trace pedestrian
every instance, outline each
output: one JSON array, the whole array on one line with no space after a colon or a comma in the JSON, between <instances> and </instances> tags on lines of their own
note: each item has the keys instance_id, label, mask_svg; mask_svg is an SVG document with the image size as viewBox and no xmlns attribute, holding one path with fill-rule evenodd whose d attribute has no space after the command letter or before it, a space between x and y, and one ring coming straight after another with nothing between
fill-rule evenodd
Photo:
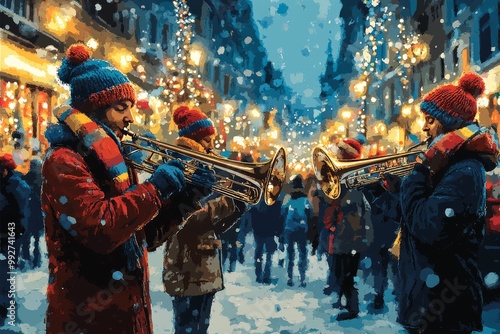
<instances>
[{"instance_id":1,"label":"pedestrian","mask_svg":"<svg viewBox=\"0 0 500 334\"><path fill-rule=\"evenodd\" d=\"M499 153L497 145L490 134L475 121L477 109L477 98L484 92L485 84L479 75L470 72L461 77L457 85L450 84L436 88L426 95L420 105L425 121L422 129L430 139L430 143L411 173L402 179L400 200L403 219L401 230L399 267L401 282L401 293L397 320L411 333L469 333L482 330L482 313L483 301L481 276L478 266L478 254L483 235L486 203L485 192L485 171L491 171L497 166Z\"/></svg>"},{"instance_id":2,"label":"pedestrian","mask_svg":"<svg viewBox=\"0 0 500 334\"><path fill-rule=\"evenodd\" d=\"M249 211L245 211L240 219L236 222L234 226L222 234L221 233L222 249L222 264L225 272L235 272L237 262L244 263L244 255L243 250L245 242L245 237L248 232L249 220L251 220L250 213ZM241 162L253 163L254 161L251 155L245 155L241 158Z\"/></svg>"},{"instance_id":3,"label":"pedestrian","mask_svg":"<svg viewBox=\"0 0 500 334\"><path fill-rule=\"evenodd\" d=\"M196 186L190 185L180 194L172 198L172 206L192 205L197 211L187 217L189 221L181 231L167 240L165 247L163 275L164 291L171 296L174 314L174 332L178 334L183 333L199 334L207 333L209 325L211 308L216 293L224 288L221 254L222 244L220 238L220 234L232 228L246 209L245 203L224 196L213 198L210 190L205 188L206 182ZM213 150L216 133L213 122L202 112L182 106L174 111L173 118L179 129L179 136L175 142L176 146L214 156ZM177 217L173 218L181 221L183 217ZM189 208L181 211L192 212ZM217 180L211 180L213 185Z\"/></svg>"},{"instance_id":4,"label":"pedestrian","mask_svg":"<svg viewBox=\"0 0 500 334\"><path fill-rule=\"evenodd\" d=\"M22 253L23 263L33 269L41 266L41 257L40 242L43 232L43 221L40 196L42 185L42 177L41 173L42 165L42 161L40 157L33 155L30 161L30 166L29 170L24 177L24 179L30 188L29 199L29 213L30 217L26 232L23 237L22 248ZM31 252L31 241L32 237L34 241L34 246L32 254Z\"/></svg>"},{"instance_id":5,"label":"pedestrian","mask_svg":"<svg viewBox=\"0 0 500 334\"><path fill-rule=\"evenodd\" d=\"M281 215L285 218L284 225L283 237L286 247L288 263L287 269L288 277L287 286L294 286L293 276L295 257L295 244L297 247L299 256L298 265L300 280L300 286L304 287L307 285L305 281L305 276L308 264L306 247L307 245L307 237L308 221L313 217L312 206L304 191L303 177L299 173L291 180L292 191L289 198L282 203L281 210Z\"/></svg>"},{"instance_id":6,"label":"pedestrian","mask_svg":"<svg viewBox=\"0 0 500 334\"><path fill-rule=\"evenodd\" d=\"M28 185L22 178L21 173L15 171L17 165L12 155L8 153L0 154L0 251L2 255L0 262L0 325L2 327L7 316L7 309L10 305L8 294L10 287L8 272L15 272L17 267L20 247L26 229L29 221L29 197L30 189Z\"/></svg>"},{"instance_id":7,"label":"pedestrian","mask_svg":"<svg viewBox=\"0 0 500 334\"><path fill-rule=\"evenodd\" d=\"M385 189L374 191L377 195L371 203L371 218L373 227L374 235L373 241L369 248L369 256L371 260L371 271L373 275L375 295L373 304L373 308L377 310L384 308L385 304L384 294L388 285L388 279L390 275L395 289L398 285L397 281L398 277L397 259L389 250L392 246L396 238L399 228L401 217L401 212L399 202L399 182ZM378 182L372 185L376 188L383 188Z\"/></svg>"},{"instance_id":8,"label":"pedestrian","mask_svg":"<svg viewBox=\"0 0 500 334\"><path fill-rule=\"evenodd\" d=\"M334 210L332 226L333 226L333 258L335 278L334 289L339 299L332 305L335 308L342 308L341 297L344 296L346 300L346 311L339 314L336 319L338 321L349 320L357 317L359 313L359 298L354 279L357 274L361 255L367 248L373 239L373 229L371 223L371 208L362 191L358 189L349 189L342 183L341 193L337 203L338 207ZM339 143L339 149L337 155L339 159L359 159L362 153L362 147L360 143L352 138L348 138Z\"/></svg>"},{"instance_id":9,"label":"pedestrian","mask_svg":"<svg viewBox=\"0 0 500 334\"><path fill-rule=\"evenodd\" d=\"M169 220L160 218L167 217L170 209L167 205L169 197L184 187L183 165L176 160L160 165L147 181L139 185L133 185L137 175L127 169L121 149L122 130L134 121L131 111L136 100L134 88L127 77L107 62L92 58L90 50L84 44L75 44L69 47L58 71L59 79L70 87L70 106L55 107L54 114L60 122L50 125L44 135L51 145L42 166L42 184L41 201L45 224L45 236L49 258L47 297L48 303L45 320L47 333L77 332L96 333L123 333L144 334L153 332L147 255L148 249L154 246L145 240L161 240L169 230Z\"/></svg>"},{"instance_id":10,"label":"pedestrian","mask_svg":"<svg viewBox=\"0 0 500 334\"><path fill-rule=\"evenodd\" d=\"M279 198L271 205L267 205L263 199L249 210L251 217L255 251L254 258L256 281L258 283L270 284L272 281L271 269L273 263L272 258L278 247L277 241L283 232L283 218L280 213L281 209L281 199Z\"/></svg>"}]
</instances>

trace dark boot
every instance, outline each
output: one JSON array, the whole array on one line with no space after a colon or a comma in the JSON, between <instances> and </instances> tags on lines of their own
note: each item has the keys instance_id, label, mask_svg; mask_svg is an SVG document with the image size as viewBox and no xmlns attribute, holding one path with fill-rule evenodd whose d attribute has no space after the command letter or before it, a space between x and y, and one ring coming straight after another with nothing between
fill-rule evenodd
<instances>
[{"instance_id":1,"label":"dark boot","mask_svg":"<svg viewBox=\"0 0 500 334\"><path fill-rule=\"evenodd\" d=\"M353 319L357 317L359 313L359 306L358 293L357 289L353 288L351 289L345 293L347 304L346 306L347 312L340 313L337 317L336 321L340 321Z\"/></svg>"},{"instance_id":2,"label":"dark boot","mask_svg":"<svg viewBox=\"0 0 500 334\"><path fill-rule=\"evenodd\" d=\"M262 264L260 259L257 259L255 262L255 267L256 281L257 283L261 283L263 282L262 275Z\"/></svg>"},{"instance_id":3,"label":"dark boot","mask_svg":"<svg viewBox=\"0 0 500 334\"><path fill-rule=\"evenodd\" d=\"M292 278L289 278L287 282L287 285L291 287L295 285L294 284Z\"/></svg>"}]
</instances>

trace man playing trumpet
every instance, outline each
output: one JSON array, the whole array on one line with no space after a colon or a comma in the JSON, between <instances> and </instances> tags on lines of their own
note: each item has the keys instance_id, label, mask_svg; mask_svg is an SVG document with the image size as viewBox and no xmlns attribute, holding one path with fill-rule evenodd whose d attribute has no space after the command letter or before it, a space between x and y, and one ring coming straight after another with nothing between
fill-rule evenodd
<instances>
[{"instance_id":1,"label":"man playing trumpet","mask_svg":"<svg viewBox=\"0 0 500 334\"><path fill-rule=\"evenodd\" d=\"M474 122L477 109L477 99L485 89L483 80L478 75L470 73L461 77L458 86L448 85L440 87L430 92L419 106L425 117L423 130L431 139L428 149L422 156L421 162L416 164L412 172L403 179L400 188L400 196L403 219L401 227L400 256L401 291L398 320L411 333L469 333L482 330L482 279L478 267L478 253L485 221L485 171L492 171L497 165L499 152L492 136Z\"/></svg>"}]
</instances>

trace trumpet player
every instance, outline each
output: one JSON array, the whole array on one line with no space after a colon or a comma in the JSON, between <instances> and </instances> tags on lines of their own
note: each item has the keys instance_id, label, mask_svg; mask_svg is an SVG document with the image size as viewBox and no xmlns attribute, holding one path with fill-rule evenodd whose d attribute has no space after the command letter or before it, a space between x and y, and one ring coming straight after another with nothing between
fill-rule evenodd
<instances>
[{"instance_id":1,"label":"trumpet player","mask_svg":"<svg viewBox=\"0 0 500 334\"><path fill-rule=\"evenodd\" d=\"M182 163L174 161L161 165L144 184L134 185L125 165L121 149L122 129L134 121L131 112L136 100L136 95L133 87L126 76L107 62L92 58L90 50L82 44L76 44L69 47L58 71L59 79L70 86L71 107L55 109L55 114L59 121L48 128L45 136L51 144L42 168L43 182L41 198L49 260L49 279L47 291L48 306L45 320L47 333L79 332L92 333L122 333L145 334L153 332L151 306L148 283L149 278L147 255L149 246L145 239L160 240L169 228L170 220L164 218L170 209L163 205L172 195L185 187L185 180Z\"/></svg>"},{"instance_id":2,"label":"trumpet player","mask_svg":"<svg viewBox=\"0 0 500 334\"><path fill-rule=\"evenodd\" d=\"M233 226L238 220L246 209L246 204L226 196L205 200L207 196L211 195L210 187L217 182L214 172L207 168L198 168L192 178L200 178L200 182L194 182L199 185L188 184L183 191L172 199L172 205L180 208L177 215L169 219L182 220L182 215L194 211L189 217L190 222L186 224L184 229L167 240L165 247L163 278L165 292L172 297L174 315L174 327L175 333L207 333L210 317L211 308L216 292L224 289L221 260L221 252L222 244L219 235ZM173 118L179 129L179 136L174 144L190 150L212 154L216 132L213 122L202 112L182 106L174 111Z\"/></svg>"},{"instance_id":3,"label":"trumpet player","mask_svg":"<svg viewBox=\"0 0 500 334\"><path fill-rule=\"evenodd\" d=\"M480 76L470 73L462 76L457 85L447 85L436 88L424 97L420 105L425 121L422 129L431 140L428 148L410 174L403 178L400 187L400 197L403 220L401 227L400 252L399 264L401 285L398 321L411 333L469 333L482 330L482 278L478 268L478 252L485 221L485 171L492 171L498 164L498 148L491 135L474 121L477 109L477 99L483 92L486 86Z\"/></svg>"}]
</instances>

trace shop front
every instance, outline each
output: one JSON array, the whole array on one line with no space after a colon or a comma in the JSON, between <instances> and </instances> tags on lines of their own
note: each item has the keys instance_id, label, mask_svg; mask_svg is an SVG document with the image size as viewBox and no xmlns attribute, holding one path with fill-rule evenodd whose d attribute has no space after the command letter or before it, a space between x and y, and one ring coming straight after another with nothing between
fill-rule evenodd
<instances>
[{"instance_id":1,"label":"shop front","mask_svg":"<svg viewBox=\"0 0 500 334\"><path fill-rule=\"evenodd\" d=\"M2 40L2 58L0 65L0 142L3 152L22 151L21 158L27 155L27 159L34 152L40 151L45 152L47 145L44 135L46 127L53 121L52 110L58 99L64 91L57 82L55 77L57 65L47 59L39 57L34 51L28 50L6 40Z\"/></svg>"}]
</instances>

